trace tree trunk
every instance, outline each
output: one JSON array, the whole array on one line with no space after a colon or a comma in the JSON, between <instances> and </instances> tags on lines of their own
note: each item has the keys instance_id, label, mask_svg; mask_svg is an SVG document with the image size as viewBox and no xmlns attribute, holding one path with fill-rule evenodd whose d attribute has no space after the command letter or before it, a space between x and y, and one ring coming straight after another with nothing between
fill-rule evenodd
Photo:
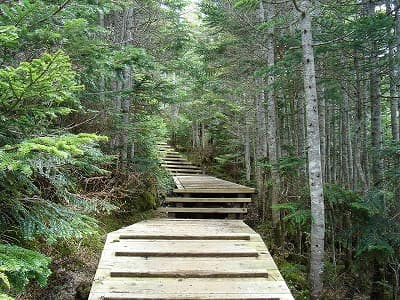
<instances>
[{"instance_id":1,"label":"tree trunk","mask_svg":"<svg viewBox=\"0 0 400 300\"><path fill-rule=\"evenodd\" d=\"M303 52L304 84L306 107L307 136L309 180L311 203L311 213L312 217L311 232L311 247L310 270L311 294L311 299L320 299L322 294L323 285L322 276L323 271L324 247L325 225L323 188L320 145L320 136L318 106L316 83L312 33L310 9L312 8L310 0L303 0L300 5L301 15L302 46Z\"/></svg>"},{"instance_id":2,"label":"tree trunk","mask_svg":"<svg viewBox=\"0 0 400 300\"><path fill-rule=\"evenodd\" d=\"M272 186L271 187L271 205L279 204L280 192L280 181L278 163L279 160L278 155L278 146L277 125L276 110L274 90L275 76L271 70L275 64L274 33L274 27L270 26L268 29L268 33L266 45L267 51L266 50L267 65L270 70L267 79L268 88L267 95L267 116L268 122L267 131L268 151L269 161L272 166L271 171ZM280 215L278 210L272 209L271 211L272 221L272 225L275 230L275 238L279 237L279 229ZM274 4L268 4L267 13L267 22L272 22L275 12ZM262 0L260 3L260 15L262 15L262 21L265 21L265 12Z\"/></svg>"},{"instance_id":3,"label":"tree trunk","mask_svg":"<svg viewBox=\"0 0 400 300\"><path fill-rule=\"evenodd\" d=\"M128 158L129 139L130 107L131 101L129 96L125 96L122 100L121 106L122 110L122 123L123 125L121 143L121 158L122 166L125 170L127 168ZM124 70L124 89L129 89L131 85L131 80L130 67L126 66Z\"/></svg>"},{"instance_id":4,"label":"tree trunk","mask_svg":"<svg viewBox=\"0 0 400 300\"><path fill-rule=\"evenodd\" d=\"M371 63L370 84L371 113L371 144L373 149L372 158L372 175L373 185L376 187L380 186L382 182L383 172L383 161L380 157L382 148L382 115L380 91L380 78L378 66L378 51L377 46L375 41L372 41L372 50L370 62ZM369 1L368 11L370 16L375 15L375 6L374 2Z\"/></svg>"},{"instance_id":5,"label":"tree trunk","mask_svg":"<svg viewBox=\"0 0 400 300\"><path fill-rule=\"evenodd\" d=\"M399 124L400 120L399 107L400 87L400 15L399 11L400 7L400 0L395 0L395 36L396 50L395 59L392 59L393 67L392 66L391 86L393 86L393 90L394 96L391 100L391 120L392 136L395 141L400 141L400 126Z\"/></svg>"},{"instance_id":6,"label":"tree trunk","mask_svg":"<svg viewBox=\"0 0 400 300\"><path fill-rule=\"evenodd\" d=\"M321 144L321 157L322 175L324 180L326 180L326 173L325 173L327 157L326 152L327 146L326 144L327 140L326 135L327 137L325 123L326 125L325 117L326 119L326 106L324 89L322 89L319 99L319 109L318 107L319 115L320 136Z\"/></svg>"},{"instance_id":7,"label":"tree trunk","mask_svg":"<svg viewBox=\"0 0 400 300\"><path fill-rule=\"evenodd\" d=\"M368 188L368 183L362 163L362 147L363 145L361 141L362 134L363 114L363 108L364 108L362 95L361 78L359 67L357 50L355 51L354 58L354 65L356 82L355 99L356 97L355 114L355 123L354 146L354 157L357 177L361 184L363 194L366 195Z\"/></svg>"},{"instance_id":8,"label":"tree trunk","mask_svg":"<svg viewBox=\"0 0 400 300\"><path fill-rule=\"evenodd\" d=\"M246 111L245 123L244 142L245 161L246 179L248 181L252 180L251 179L251 155L250 150L251 152L250 138L249 119L249 114L247 108Z\"/></svg>"}]
</instances>

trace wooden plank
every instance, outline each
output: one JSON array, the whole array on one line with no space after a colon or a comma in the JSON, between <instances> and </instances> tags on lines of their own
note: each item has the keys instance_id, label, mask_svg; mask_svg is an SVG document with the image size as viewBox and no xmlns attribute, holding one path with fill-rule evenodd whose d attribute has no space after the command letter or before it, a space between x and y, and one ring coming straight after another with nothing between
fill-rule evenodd
<instances>
[{"instance_id":1,"label":"wooden plank","mask_svg":"<svg viewBox=\"0 0 400 300\"><path fill-rule=\"evenodd\" d=\"M168 164L174 164L179 163L181 165L192 165L192 163L186 160L183 160L185 159L179 161L175 160L163 159L162 161Z\"/></svg>"},{"instance_id":2,"label":"wooden plank","mask_svg":"<svg viewBox=\"0 0 400 300\"><path fill-rule=\"evenodd\" d=\"M184 161L188 162L188 160L180 156L181 157L172 157L168 156L164 158L163 157L163 161Z\"/></svg>"},{"instance_id":3,"label":"wooden plank","mask_svg":"<svg viewBox=\"0 0 400 300\"><path fill-rule=\"evenodd\" d=\"M130 256L153 257L209 257L257 257L259 253L255 252L246 251L240 252L241 251L232 252L234 251L228 252L214 252L210 251L198 252L194 252L190 251L186 252L182 251L176 252L151 251L136 251L128 250L124 251L120 250L115 251L115 256Z\"/></svg>"},{"instance_id":4,"label":"wooden plank","mask_svg":"<svg viewBox=\"0 0 400 300\"><path fill-rule=\"evenodd\" d=\"M147 266L149 270L153 270L153 265L158 270L161 266L165 266L165 268L172 268L172 264L177 269L186 269L192 267L192 269L205 269L205 266L224 266L229 267L230 263L240 266L248 266L257 265L256 269L264 268L264 269L268 270L268 276L269 280L274 280L275 282L280 274L271 256L261 255L257 257L252 257L248 258L244 257L231 257L227 258L221 257L199 257L195 258L189 257L176 257L172 259L168 257L117 257L113 255L110 255L103 260L99 269L104 271L103 273L99 271L99 276L103 276L104 272L108 272L117 265L133 266L138 269L143 270L142 266Z\"/></svg>"},{"instance_id":5,"label":"wooden plank","mask_svg":"<svg viewBox=\"0 0 400 300\"><path fill-rule=\"evenodd\" d=\"M169 168L179 168L183 167L187 169L188 168L192 169L196 169L200 170L202 169L197 166L193 165L181 164L174 164L162 163L161 166Z\"/></svg>"},{"instance_id":6,"label":"wooden plank","mask_svg":"<svg viewBox=\"0 0 400 300\"><path fill-rule=\"evenodd\" d=\"M147 270L143 271L136 271L128 270L126 271L111 271L110 274L111 277L126 277L149 278L155 277L160 278L249 278L268 277L268 272L264 271L259 271L249 270L251 271L242 270L237 272L227 271L220 271L222 272L208 270L204 271L195 271L191 270L187 271L170 271L168 270L164 272L162 271L151 271ZM227 264L228 262L224 263Z\"/></svg>"},{"instance_id":7,"label":"wooden plank","mask_svg":"<svg viewBox=\"0 0 400 300\"><path fill-rule=\"evenodd\" d=\"M129 265L123 261L113 264L110 269L105 269L110 271L111 277L155 277L198 278L245 277L268 277L267 264L255 258L238 260L232 260L224 258L202 260L192 259L189 264L188 261L164 259L165 263L161 264L156 260L131 260Z\"/></svg>"},{"instance_id":8,"label":"wooden plank","mask_svg":"<svg viewBox=\"0 0 400 300\"><path fill-rule=\"evenodd\" d=\"M255 249L241 245L229 243L216 245L212 243L208 245L203 245L199 242L195 247L195 244L189 244L191 241L183 241L186 242L179 247L174 247L171 245L161 246L151 245L145 245L151 243L124 243L126 245L119 245L113 249L107 248L114 252L116 256L131 256L154 257L256 257L260 254ZM121 241L116 244L124 244Z\"/></svg>"},{"instance_id":9,"label":"wooden plank","mask_svg":"<svg viewBox=\"0 0 400 300\"><path fill-rule=\"evenodd\" d=\"M222 194L253 194L255 193L255 189L249 188L246 189L242 188L200 188L195 189L185 188L183 189L174 189L173 192L176 193L199 194L197 193Z\"/></svg>"},{"instance_id":10,"label":"wooden plank","mask_svg":"<svg viewBox=\"0 0 400 300\"><path fill-rule=\"evenodd\" d=\"M186 173L174 172L172 173L171 171L171 174L175 176L175 175L184 176L192 176L197 174L190 173ZM198 174L196 175L198 175L202 174L200 173Z\"/></svg>"},{"instance_id":11,"label":"wooden plank","mask_svg":"<svg viewBox=\"0 0 400 300\"><path fill-rule=\"evenodd\" d=\"M178 224L174 225L180 228L173 228L173 226L151 226L139 228L138 227L132 228L126 228L115 233L120 234L154 234L167 235L172 233L175 235L210 235L247 234L253 234L247 230L248 229L232 226L227 226L222 228L218 228L218 226L208 226L204 228L199 228L196 226L202 226L201 224L193 225Z\"/></svg>"},{"instance_id":12,"label":"wooden plank","mask_svg":"<svg viewBox=\"0 0 400 300\"><path fill-rule=\"evenodd\" d=\"M118 237L121 239L153 239L168 240L250 240L250 236L247 234L189 234L182 234L178 235L174 234L141 234L143 233L135 234L130 234L122 234Z\"/></svg>"},{"instance_id":13,"label":"wooden plank","mask_svg":"<svg viewBox=\"0 0 400 300\"><path fill-rule=\"evenodd\" d=\"M166 200L167 203L183 202L184 203L201 203L205 202L216 203L251 203L253 199L249 198L202 198L182 197L167 197Z\"/></svg>"},{"instance_id":14,"label":"wooden plank","mask_svg":"<svg viewBox=\"0 0 400 300\"><path fill-rule=\"evenodd\" d=\"M288 297L284 294L244 294L240 295L224 294L220 293L216 295L205 294L189 295L176 295L154 294L150 296L146 294L139 294L133 295L129 293L105 293L104 295L100 293L96 293L91 296L88 300L145 300L149 299L154 300L197 300L201 299L208 300L293 300L293 297Z\"/></svg>"},{"instance_id":15,"label":"wooden plank","mask_svg":"<svg viewBox=\"0 0 400 300\"><path fill-rule=\"evenodd\" d=\"M177 172L189 172L194 173L203 172L199 169L195 169L187 168L183 166L182 167L174 168L169 167L166 169L172 172L176 171Z\"/></svg>"},{"instance_id":16,"label":"wooden plank","mask_svg":"<svg viewBox=\"0 0 400 300\"><path fill-rule=\"evenodd\" d=\"M196 278L179 279L171 278L124 278L122 281L121 278L109 278L99 281L95 281L94 285L98 292L124 293L151 294L181 295L192 296L197 295L201 299L199 295L209 294L213 295L224 294L232 294L238 297L243 295L262 294L267 295L270 293L282 293L288 290L284 282L278 281L269 281L268 278L204 278L200 280Z\"/></svg>"},{"instance_id":17,"label":"wooden plank","mask_svg":"<svg viewBox=\"0 0 400 300\"><path fill-rule=\"evenodd\" d=\"M154 219L140 222L117 231L117 233L129 231L142 232L154 231L158 231L165 230L171 232L178 233L182 231L197 232L201 232L206 233L212 231L236 234L245 232L251 234L256 234L253 230L242 221L240 220L220 220L204 219L198 220L176 219L165 219L161 218L159 219Z\"/></svg>"},{"instance_id":18,"label":"wooden plank","mask_svg":"<svg viewBox=\"0 0 400 300\"><path fill-rule=\"evenodd\" d=\"M173 179L177 188L180 189L184 188L183 187L183 186L180 181L178 177L174 176L173 175Z\"/></svg>"},{"instance_id":19,"label":"wooden plank","mask_svg":"<svg viewBox=\"0 0 400 300\"><path fill-rule=\"evenodd\" d=\"M138 250L143 251L153 252L158 250L162 251L178 253L181 251L186 252L191 251L200 253L206 251L219 252L237 252L246 251L254 252L254 250L248 241L202 241L170 240L166 241L158 240L123 240L119 241L111 241L106 249L113 250L124 250L128 249L134 251Z\"/></svg>"},{"instance_id":20,"label":"wooden plank","mask_svg":"<svg viewBox=\"0 0 400 300\"><path fill-rule=\"evenodd\" d=\"M247 213L247 208L212 208L184 207L166 207L164 208L159 208L159 211L164 212L187 213Z\"/></svg>"},{"instance_id":21,"label":"wooden plank","mask_svg":"<svg viewBox=\"0 0 400 300\"><path fill-rule=\"evenodd\" d=\"M159 228L146 228L139 231L137 228L133 229L128 229L118 232L118 234L142 234L167 235L172 233L172 231L174 235L222 235L235 234L233 235L242 234L249 234L248 230L232 227L230 227L234 230L214 228L207 227L207 229L200 229L193 226L185 225L178 225L183 227L175 230L168 226L168 227L163 226Z\"/></svg>"},{"instance_id":22,"label":"wooden plank","mask_svg":"<svg viewBox=\"0 0 400 300\"><path fill-rule=\"evenodd\" d=\"M166 148L162 148L158 149L163 153L161 154L178 154L180 155L181 153L177 151L176 152L173 148L169 148L165 147Z\"/></svg>"}]
</instances>

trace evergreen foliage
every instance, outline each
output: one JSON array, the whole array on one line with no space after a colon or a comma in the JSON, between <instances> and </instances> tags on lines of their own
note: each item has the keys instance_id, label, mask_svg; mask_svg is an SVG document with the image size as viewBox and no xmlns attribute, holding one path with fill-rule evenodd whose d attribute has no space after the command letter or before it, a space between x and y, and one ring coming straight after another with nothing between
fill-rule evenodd
<instances>
[{"instance_id":1,"label":"evergreen foliage","mask_svg":"<svg viewBox=\"0 0 400 300\"><path fill-rule=\"evenodd\" d=\"M170 68L174 66L186 41L187 25L180 19L180 11L186 6L185 1L128 1L124 0L78 1L21 0L0 3L0 136L0 244L0 299L22 292L28 281L37 281L42 287L50 273L49 259L39 253L43 245L50 245L54 248L60 242L71 247L90 237L95 238L99 232L98 217L120 209L120 213L152 209L158 205L160 195L172 187L170 177L158 164L156 142L163 141L168 133L160 114L161 104L175 101L175 87L169 75ZM126 12L134 6L132 19L127 18ZM132 37L129 30L136 31Z\"/></svg>"},{"instance_id":2,"label":"evergreen foliage","mask_svg":"<svg viewBox=\"0 0 400 300\"><path fill-rule=\"evenodd\" d=\"M0 292L6 292L12 287L16 292L21 292L26 284L31 280L34 280L38 282L40 286L46 285L48 276L50 275L50 271L48 267L50 259L36 252L18 247L4 244L0 244L0 263L1 277L2 281L0 285Z\"/></svg>"}]
</instances>

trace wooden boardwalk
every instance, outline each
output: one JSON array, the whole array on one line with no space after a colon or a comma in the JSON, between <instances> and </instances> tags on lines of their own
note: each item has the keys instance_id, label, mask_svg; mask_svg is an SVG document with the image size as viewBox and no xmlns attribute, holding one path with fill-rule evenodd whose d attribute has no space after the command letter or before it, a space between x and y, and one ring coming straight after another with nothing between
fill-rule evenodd
<instances>
[{"instance_id":1,"label":"wooden boardwalk","mask_svg":"<svg viewBox=\"0 0 400 300\"><path fill-rule=\"evenodd\" d=\"M272 258L259 235L257 234L240 220L219 220L203 219L199 220L167 219L154 219L141 222L112 233L108 235L93 285L89 300L186 299L248 299L293 299L288 288Z\"/></svg>"},{"instance_id":2,"label":"wooden boardwalk","mask_svg":"<svg viewBox=\"0 0 400 300\"><path fill-rule=\"evenodd\" d=\"M242 217L245 212L245 205L251 201L250 194L255 193L253 189L199 173L195 175L178 165L178 169L174 166L176 188L173 196L167 198L168 207L164 209L171 217L175 217L182 212L187 219L174 218L159 218L141 222L108 234L93 284L89 300L133 300L146 299L173 300L185 299L240 300L272 299L293 300L291 294L261 237L241 220L233 219ZM230 219L205 219L216 216ZM200 216L204 218L193 219Z\"/></svg>"},{"instance_id":3,"label":"wooden boardwalk","mask_svg":"<svg viewBox=\"0 0 400 300\"><path fill-rule=\"evenodd\" d=\"M176 187L173 191L174 195L166 199L167 207L160 210L168 213L168 217L203 218L219 218L242 219L247 212L247 204L251 202L251 196L255 191L254 189L211 176L204 175L200 168L194 165L190 162L182 155L177 152L169 145L160 145L162 164L172 174Z\"/></svg>"}]
</instances>

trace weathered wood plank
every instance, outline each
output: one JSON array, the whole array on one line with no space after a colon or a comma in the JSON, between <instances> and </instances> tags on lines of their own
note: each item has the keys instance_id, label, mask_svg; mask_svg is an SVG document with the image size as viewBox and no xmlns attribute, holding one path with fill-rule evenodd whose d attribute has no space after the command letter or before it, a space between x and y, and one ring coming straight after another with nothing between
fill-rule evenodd
<instances>
[{"instance_id":1,"label":"weathered wood plank","mask_svg":"<svg viewBox=\"0 0 400 300\"><path fill-rule=\"evenodd\" d=\"M186 168L184 167L176 168L168 167L167 170L171 172L181 172L196 173L200 173L203 172L199 169Z\"/></svg>"},{"instance_id":2,"label":"weathered wood plank","mask_svg":"<svg viewBox=\"0 0 400 300\"><path fill-rule=\"evenodd\" d=\"M149 278L153 277L162 278L260 278L264 278L268 277L268 272L265 270L259 270L251 269L247 270L244 268L235 271L231 270L215 270L211 269L203 270L177 270L171 269L159 271L146 269L141 271L141 270L117 268L114 272L113 268L110 272L110 277L128 277ZM225 265L230 264L226 260Z\"/></svg>"},{"instance_id":3,"label":"weathered wood plank","mask_svg":"<svg viewBox=\"0 0 400 300\"><path fill-rule=\"evenodd\" d=\"M180 181L178 177L174 176L173 175L173 179L177 188L180 189L184 188L183 187L183 186Z\"/></svg>"},{"instance_id":4,"label":"weathered wood plank","mask_svg":"<svg viewBox=\"0 0 400 300\"><path fill-rule=\"evenodd\" d=\"M196 278L179 279L169 278L108 278L93 282L97 292L126 293L141 294L148 295L155 294L184 295L189 296L209 294L209 295L228 294L235 295L239 297L243 295L262 294L267 295L271 293L283 294L284 291L289 292L283 281L269 281L268 278L204 278L200 280Z\"/></svg>"},{"instance_id":5,"label":"weathered wood plank","mask_svg":"<svg viewBox=\"0 0 400 300\"><path fill-rule=\"evenodd\" d=\"M242 257L254 257L258 256L257 250L241 242L220 242L216 243L215 241L184 241L180 240L170 241L153 241L155 240L143 241L121 240L120 242L110 243L106 249L109 250L114 251L116 256L136 256L181 257Z\"/></svg>"},{"instance_id":6,"label":"weathered wood plank","mask_svg":"<svg viewBox=\"0 0 400 300\"><path fill-rule=\"evenodd\" d=\"M173 162L176 161L174 162L181 161L188 162L185 158L181 157L175 157L165 156L167 157L163 158L163 161L169 161Z\"/></svg>"},{"instance_id":7,"label":"weathered wood plank","mask_svg":"<svg viewBox=\"0 0 400 300\"><path fill-rule=\"evenodd\" d=\"M169 233L161 234L141 234L143 233L136 234L132 234L126 233L119 236L120 239L151 239L158 240L156 239L169 240L250 240L250 235L246 234L229 234L231 235L223 234L191 234L193 233L185 234L179 234L181 235L173 234L167 234Z\"/></svg>"},{"instance_id":8,"label":"weathered wood plank","mask_svg":"<svg viewBox=\"0 0 400 300\"><path fill-rule=\"evenodd\" d=\"M188 161L183 159L181 160L177 160L163 159L162 162L174 164L178 163L182 165L192 165L192 163Z\"/></svg>"},{"instance_id":9,"label":"weathered wood plank","mask_svg":"<svg viewBox=\"0 0 400 300\"><path fill-rule=\"evenodd\" d=\"M255 293L237 295L233 294L222 294L222 293L214 295L206 294L186 295L187 294L182 295L178 294L172 295L158 294L154 294L151 296L144 294L137 294L136 296L132 296L132 294L126 293L107 293L105 294L98 293L94 294L88 300L149 300L147 299L156 300L197 300L201 299L208 300L293 300L293 297L289 297L285 294L275 294L271 293L267 294L253 294Z\"/></svg>"},{"instance_id":10,"label":"weathered wood plank","mask_svg":"<svg viewBox=\"0 0 400 300\"><path fill-rule=\"evenodd\" d=\"M200 203L204 202L217 203L248 203L252 202L252 198L204 198L178 197L167 197L166 200L167 203L183 202L186 203Z\"/></svg>"},{"instance_id":11,"label":"weathered wood plank","mask_svg":"<svg viewBox=\"0 0 400 300\"><path fill-rule=\"evenodd\" d=\"M198 166L185 164L174 164L162 163L161 166L168 168L183 168L181 167L188 169L196 169L201 170Z\"/></svg>"},{"instance_id":12,"label":"weathered wood plank","mask_svg":"<svg viewBox=\"0 0 400 300\"><path fill-rule=\"evenodd\" d=\"M190 194L251 194L255 193L255 190L250 188L244 189L246 188L193 188L195 189L189 188L185 188L183 189L174 189L173 192L179 194L183 193Z\"/></svg>"},{"instance_id":13,"label":"weathered wood plank","mask_svg":"<svg viewBox=\"0 0 400 300\"><path fill-rule=\"evenodd\" d=\"M166 207L164 208L160 208L159 211L162 212L166 212L185 213L236 213L247 213L247 208L208 208L188 207Z\"/></svg>"},{"instance_id":14,"label":"weathered wood plank","mask_svg":"<svg viewBox=\"0 0 400 300\"><path fill-rule=\"evenodd\" d=\"M170 260L164 259L165 264L160 264L160 262L156 260L144 260L130 261L129 265L122 261L113 264L110 269L111 275L113 277L145 277L145 273L153 274L153 277L179 277L192 276L205 277L215 275L215 277L268 277L267 264L263 261L256 259L258 258L235 260L226 259L220 258L216 260L209 259L207 260L201 260L193 259L189 262L188 260ZM135 276L132 274L144 274Z\"/></svg>"}]
</instances>

